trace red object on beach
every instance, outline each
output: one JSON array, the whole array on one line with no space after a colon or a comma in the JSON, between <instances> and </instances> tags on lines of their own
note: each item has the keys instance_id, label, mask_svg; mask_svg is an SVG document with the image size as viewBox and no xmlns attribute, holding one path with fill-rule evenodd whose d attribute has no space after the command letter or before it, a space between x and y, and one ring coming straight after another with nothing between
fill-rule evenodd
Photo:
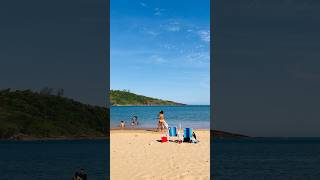
<instances>
[{"instance_id":1,"label":"red object on beach","mask_svg":"<svg viewBox=\"0 0 320 180\"><path fill-rule=\"evenodd\" d=\"M166 136L162 137L161 138L161 142L167 142L168 140Z\"/></svg>"}]
</instances>

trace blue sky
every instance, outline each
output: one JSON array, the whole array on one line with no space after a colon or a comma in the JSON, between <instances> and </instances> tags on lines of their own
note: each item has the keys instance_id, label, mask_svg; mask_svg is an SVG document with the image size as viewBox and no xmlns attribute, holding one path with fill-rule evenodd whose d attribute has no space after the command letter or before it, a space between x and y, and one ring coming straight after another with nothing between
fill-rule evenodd
<instances>
[{"instance_id":1,"label":"blue sky","mask_svg":"<svg viewBox=\"0 0 320 180\"><path fill-rule=\"evenodd\" d=\"M209 104L210 100L210 53L209 49L210 33L210 0L199 1L192 0L128 0L111 0L110 13L110 59L111 57L110 69L111 73L110 82L111 89L128 89L132 92L148 96L190 104Z\"/></svg>"}]
</instances>

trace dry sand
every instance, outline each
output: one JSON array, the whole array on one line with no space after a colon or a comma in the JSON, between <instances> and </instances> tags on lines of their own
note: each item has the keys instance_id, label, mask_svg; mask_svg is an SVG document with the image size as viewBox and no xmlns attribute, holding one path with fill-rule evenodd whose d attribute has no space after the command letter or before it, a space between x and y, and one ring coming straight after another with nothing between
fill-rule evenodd
<instances>
[{"instance_id":1,"label":"dry sand","mask_svg":"<svg viewBox=\"0 0 320 180\"><path fill-rule=\"evenodd\" d=\"M110 136L111 180L143 180L147 179L154 180L178 180L176 179L191 180L210 179L210 134L209 130L195 130L197 138L200 142L196 144L190 143L184 143L180 144L173 142L162 143L157 141L161 139L161 134L157 132L142 130L111 130Z\"/></svg>"}]
</instances>

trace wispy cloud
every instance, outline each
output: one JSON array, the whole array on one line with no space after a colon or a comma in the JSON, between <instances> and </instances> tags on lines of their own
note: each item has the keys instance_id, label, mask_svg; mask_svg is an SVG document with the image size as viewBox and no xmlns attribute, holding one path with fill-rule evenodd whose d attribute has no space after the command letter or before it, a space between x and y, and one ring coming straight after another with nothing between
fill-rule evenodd
<instances>
[{"instance_id":1,"label":"wispy cloud","mask_svg":"<svg viewBox=\"0 0 320 180\"><path fill-rule=\"evenodd\" d=\"M167 62L164 58L158 55L153 55L149 57L151 63L158 64L162 64Z\"/></svg>"},{"instance_id":2,"label":"wispy cloud","mask_svg":"<svg viewBox=\"0 0 320 180\"><path fill-rule=\"evenodd\" d=\"M167 24L161 26L165 29L164 30L172 32L176 32L181 30L182 28L180 23L176 21L174 21Z\"/></svg>"},{"instance_id":3,"label":"wispy cloud","mask_svg":"<svg viewBox=\"0 0 320 180\"><path fill-rule=\"evenodd\" d=\"M141 32L151 36L155 36L154 37L159 35L159 32L151 28L148 28L144 27L140 29Z\"/></svg>"},{"instance_id":4,"label":"wispy cloud","mask_svg":"<svg viewBox=\"0 0 320 180\"><path fill-rule=\"evenodd\" d=\"M112 56L136 56L134 57L139 56L137 57L144 56L148 56L152 55L157 52L156 50L152 49L143 48L137 49L122 49L112 48L110 52Z\"/></svg>"},{"instance_id":5,"label":"wispy cloud","mask_svg":"<svg viewBox=\"0 0 320 180\"><path fill-rule=\"evenodd\" d=\"M158 16L162 15L165 10L166 9L156 8L154 10L154 15L157 16Z\"/></svg>"},{"instance_id":6,"label":"wispy cloud","mask_svg":"<svg viewBox=\"0 0 320 180\"><path fill-rule=\"evenodd\" d=\"M206 42L210 42L210 31L206 30L201 30L197 32L199 33L198 34L201 40Z\"/></svg>"},{"instance_id":7,"label":"wispy cloud","mask_svg":"<svg viewBox=\"0 0 320 180\"><path fill-rule=\"evenodd\" d=\"M175 31L180 31L180 27L178 26L171 26L167 28L168 31L177 32Z\"/></svg>"},{"instance_id":8,"label":"wispy cloud","mask_svg":"<svg viewBox=\"0 0 320 180\"><path fill-rule=\"evenodd\" d=\"M141 6L146 8L147 6L147 4L143 2L140 2L140 4Z\"/></svg>"},{"instance_id":9,"label":"wispy cloud","mask_svg":"<svg viewBox=\"0 0 320 180\"><path fill-rule=\"evenodd\" d=\"M146 30L145 32L150 35L154 36L158 36L156 35L160 34L152 30Z\"/></svg>"},{"instance_id":10,"label":"wispy cloud","mask_svg":"<svg viewBox=\"0 0 320 180\"><path fill-rule=\"evenodd\" d=\"M187 32L193 32L195 30L191 29L187 29Z\"/></svg>"},{"instance_id":11,"label":"wispy cloud","mask_svg":"<svg viewBox=\"0 0 320 180\"><path fill-rule=\"evenodd\" d=\"M163 43L159 45L159 47L164 49L167 50L176 50L179 48L175 45L170 43Z\"/></svg>"},{"instance_id":12,"label":"wispy cloud","mask_svg":"<svg viewBox=\"0 0 320 180\"><path fill-rule=\"evenodd\" d=\"M203 44L199 44L194 47L197 49L203 49L205 46Z\"/></svg>"},{"instance_id":13,"label":"wispy cloud","mask_svg":"<svg viewBox=\"0 0 320 180\"><path fill-rule=\"evenodd\" d=\"M186 58L189 63L193 65L198 67L207 66L210 62L210 57L208 52L193 52L191 53L186 55Z\"/></svg>"}]
</instances>

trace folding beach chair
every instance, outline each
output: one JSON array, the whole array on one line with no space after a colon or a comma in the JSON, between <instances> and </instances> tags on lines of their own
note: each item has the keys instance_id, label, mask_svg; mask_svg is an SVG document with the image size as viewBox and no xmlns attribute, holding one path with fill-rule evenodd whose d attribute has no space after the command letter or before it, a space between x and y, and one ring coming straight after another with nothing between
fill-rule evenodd
<instances>
[{"instance_id":1,"label":"folding beach chair","mask_svg":"<svg viewBox=\"0 0 320 180\"><path fill-rule=\"evenodd\" d=\"M175 127L170 127L168 128L169 134L169 138L172 140L170 137L177 137L177 128Z\"/></svg>"},{"instance_id":2,"label":"folding beach chair","mask_svg":"<svg viewBox=\"0 0 320 180\"><path fill-rule=\"evenodd\" d=\"M184 128L184 137L183 142L191 142L192 134L193 131L192 128Z\"/></svg>"}]
</instances>

